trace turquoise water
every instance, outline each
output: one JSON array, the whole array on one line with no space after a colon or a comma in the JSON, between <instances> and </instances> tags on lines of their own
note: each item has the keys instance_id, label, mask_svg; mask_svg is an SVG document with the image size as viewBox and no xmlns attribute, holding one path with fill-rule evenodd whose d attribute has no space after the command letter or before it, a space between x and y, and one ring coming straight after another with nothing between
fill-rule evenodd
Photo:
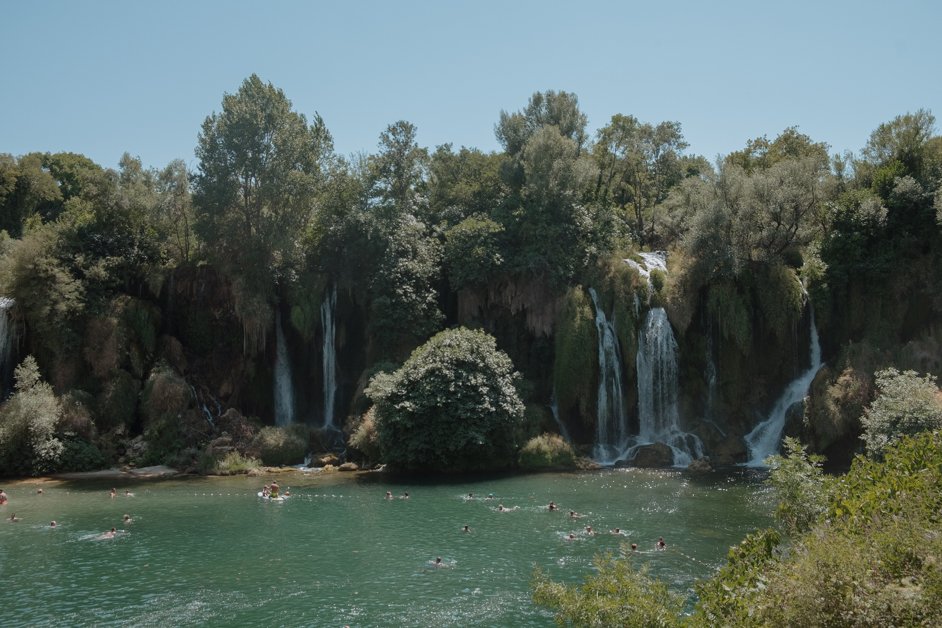
<instances>
[{"instance_id":1,"label":"turquoise water","mask_svg":"<svg viewBox=\"0 0 942 628\"><path fill-rule=\"evenodd\" d=\"M436 483L394 479L374 474L280 474L279 484L291 487L292 496L282 504L261 500L255 494L268 478L203 478L117 485L118 497L110 499L109 486L98 482L45 483L42 496L31 482L5 483L11 502L0 509L5 520L15 511L20 523L0 522L0 586L4 600L0 624L7 626L95 625L164 626L214 625L355 626L551 626L552 613L529 602L529 580L536 565L558 580L578 583L591 573L593 555L618 549L621 541L639 543L636 560L681 593L689 593L696 579L710 575L722 562L728 549L754 528L769 524L766 491L752 475L688 476L680 472L631 469L568 474L546 474ZM397 496L408 491L411 499L384 500L387 489ZM667 540L667 551L653 550L659 535ZM99 537L113 526L119 531L113 540ZM550 513L545 505L554 499L563 511ZM615 526L627 531L624 538L607 533ZM584 533L585 524L600 532L592 537ZM122 524L124 513L131 514L132 523ZM440 555L444 568L430 564ZM585 516L571 520L569 509Z\"/></svg>"}]
</instances>

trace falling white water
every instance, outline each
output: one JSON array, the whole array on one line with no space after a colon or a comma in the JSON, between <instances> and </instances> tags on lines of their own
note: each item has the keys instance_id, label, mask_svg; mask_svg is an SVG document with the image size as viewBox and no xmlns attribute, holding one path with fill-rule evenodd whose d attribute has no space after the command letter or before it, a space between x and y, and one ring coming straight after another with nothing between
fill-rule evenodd
<instances>
[{"instance_id":1,"label":"falling white water","mask_svg":"<svg viewBox=\"0 0 942 628\"><path fill-rule=\"evenodd\" d=\"M551 398L550 409L559 431L560 436L567 442L571 444L572 442L571 438L565 425L559 416L558 403L555 390L554 390Z\"/></svg>"},{"instance_id":2,"label":"falling white water","mask_svg":"<svg viewBox=\"0 0 942 628\"><path fill-rule=\"evenodd\" d=\"M321 318L321 326L323 339L322 356L323 382L323 407L324 427L330 429L336 429L334 422L334 410L337 387L336 376L336 354L335 345L336 339L335 314L337 294L335 285L321 304L320 312Z\"/></svg>"},{"instance_id":3,"label":"falling white water","mask_svg":"<svg viewBox=\"0 0 942 628\"><path fill-rule=\"evenodd\" d=\"M703 447L699 437L681 430L678 406L678 378L677 357L678 347L664 308L654 308L648 311L644 326L639 333L639 343L636 361L637 371L639 420L640 428L638 438L639 444L660 442L669 446L673 452L674 466L684 467L703 455Z\"/></svg>"},{"instance_id":4,"label":"falling white water","mask_svg":"<svg viewBox=\"0 0 942 628\"><path fill-rule=\"evenodd\" d=\"M809 302L810 324L810 367L787 386L781 397L777 400L767 419L756 426L745 438L750 458L746 465L756 467L765 466L765 460L778 452L789 409L795 404L804 400L815 376L822 366L819 339L814 316L814 311Z\"/></svg>"},{"instance_id":5,"label":"falling white water","mask_svg":"<svg viewBox=\"0 0 942 628\"><path fill-rule=\"evenodd\" d=\"M291 424L294 420L294 404L290 362L286 344L279 317L276 312L275 320L276 324L276 358L274 378L274 404L276 425L283 427Z\"/></svg>"},{"instance_id":6,"label":"falling white water","mask_svg":"<svg viewBox=\"0 0 942 628\"><path fill-rule=\"evenodd\" d=\"M11 365L10 358L15 340L14 335L14 326L11 315L11 309L14 304L14 300L6 297L0 297L0 400L6 392L5 388Z\"/></svg>"},{"instance_id":7,"label":"falling white water","mask_svg":"<svg viewBox=\"0 0 942 628\"><path fill-rule=\"evenodd\" d=\"M627 412L624 406L624 398L621 374L622 368L619 346L613 322L609 322L598 300L596 291L590 287L589 291L596 313L595 322L597 327L599 370L599 383L597 397L596 445L592 456L602 464L611 464L618 460L629 441Z\"/></svg>"}]
</instances>

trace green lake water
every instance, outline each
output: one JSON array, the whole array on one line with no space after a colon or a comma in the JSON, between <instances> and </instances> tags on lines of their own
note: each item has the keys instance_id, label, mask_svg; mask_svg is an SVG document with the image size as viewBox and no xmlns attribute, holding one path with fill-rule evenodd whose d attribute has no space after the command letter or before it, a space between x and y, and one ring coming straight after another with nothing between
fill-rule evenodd
<instances>
[{"instance_id":1,"label":"green lake water","mask_svg":"<svg viewBox=\"0 0 942 628\"><path fill-rule=\"evenodd\" d=\"M266 502L255 495L267 478L199 478L118 485L118 498L109 497L110 484L91 482L46 483L41 496L32 482L3 483L11 502L0 509L3 520L15 512L21 522L0 521L0 591L4 592L0 626L120 625L125 626L252 625L271 626L552 626L552 614L529 601L529 580L536 565L555 579L576 584L592 573L592 556L632 542L640 546L634 561L688 596L696 579L711 575L722 563L729 548L752 530L770 523L767 491L750 471L694 477L682 472L625 469L571 474L546 474L437 482L395 479L377 474L278 474L283 489L290 485L292 496L283 503ZM397 496L409 491L410 499L384 500L387 489ZM668 542L665 552L653 549L659 535ZM119 531L113 540L99 537L113 526ZM563 511L550 513L545 506L553 499ZM437 568L430 563L439 555L447 567ZM617 526L627 533L623 538L608 532ZM121 523L125 512L133 517L130 524ZM585 516L571 520L570 509ZM585 535L586 524L599 534Z\"/></svg>"}]
</instances>

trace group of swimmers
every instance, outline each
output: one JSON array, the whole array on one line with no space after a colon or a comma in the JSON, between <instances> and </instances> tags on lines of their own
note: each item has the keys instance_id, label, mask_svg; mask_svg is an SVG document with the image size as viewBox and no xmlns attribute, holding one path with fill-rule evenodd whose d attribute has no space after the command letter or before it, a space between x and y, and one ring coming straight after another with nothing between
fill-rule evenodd
<instances>
[{"instance_id":1,"label":"group of swimmers","mask_svg":"<svg viewBox=\"0 0 942 628\"><path fill-rule=\"evenodd\" d=\"M117 533L116 527L113 527L95 538L99 539L107 539L114 538ZM5 505L9 502L9 498L3 489L0 489L0 506ZM15 512L6 520L11 523L17 523L23 520L19 517L17 517ZM132 523L132 517L127 513L123 515L122 520L125 525ZM117 490L112 488L109 493L111 499L115 498L117 494ZM49 525L50 528L57 528L59 525L56 520L52 520ZM132 497L134 496L129 489L125 489L125 497ZM38 496L44 494L43 488L38 488L36 492Z\"/></svg>"}]
</instances>

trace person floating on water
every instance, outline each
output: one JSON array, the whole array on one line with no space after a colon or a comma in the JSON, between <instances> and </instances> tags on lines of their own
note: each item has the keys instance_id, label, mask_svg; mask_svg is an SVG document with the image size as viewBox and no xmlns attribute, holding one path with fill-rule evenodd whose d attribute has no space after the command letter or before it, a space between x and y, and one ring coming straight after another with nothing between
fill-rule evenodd
<instances>
[{"instance_id":1,"label":"person floating on water","mask_svg":"<svg viewBox=\"0 0 942 628\"><path fill-rule=\"evenodd\" d=\"M129 489L126 489L125 492L125 497L133 497L134 495L135 494L131 493Z\"/></svg>"},{"instance_id":2,"label":"person floating on water","mask_svg":"<svg viewBox=\"0 0 942 628\"><path fill-rule=\"evenodd\" d=\"M621 535L622 533L620 529L620 528L617 527L611 530L610 529L610 533L614 535Z\"/></svg>"},{"instance_id":3,"label":"person floating on water","mask_svg":"<svg viewBox=\"0 0 942 628\"><path fill-rule=\"evenodd\" d=\"M21 521L20 520L20 518L16 517L16 514L14 513L10 515L9 522L13 523Z\"/></svg>"},{"instance_id":4,"label":"person floating on water","mask_svg":"<svg viewBox=\"0 0 942 628\"><path fill-rule=\"evenodd\" d=\"M408 500L409 498L410 497L408 492L404 492L400 499L403 499Z\"/></svg>"},{"instance_id":5,"label":"person floating on water","mask_svg":"<svg viewBox=\"0 0 942 628\"><path fill-rule=\"evenodd\" d=\"M116 488L112 488L110 491L110 496L113 500L116 496L117 492L116 493Z\"/></svg>"},{"instance_id":6,"label":"person floating on water","mask_svg":"<svg viewBox=\"0 0 942 628\"><path fill-rule=\"evenodd\" d=\"M124 514L123 517L123 523L128 524L132 523L132 519L129 514Z\"/></svg>"},{"instance_id":7,"label":"person floating on water","mask_svg":"<svg viewBox=\"0 0 942 628\"><path fill-rule=\"evenodd\" d=\"M550 501L548 506L548 510L551 511L558 511L559 509L555 502L554 501Z\"/></svg>"},{"instance_id":8,"label":"person floating on water","mask_svg":"<svg viewBox=\"0 0 942 628\"><path fill-rule=\"evenodd\" d=\"M385 499L388 500L392 500L393 498L392 492L388 490L387 490L385 495Z\"/></svg>"},{"instance_id":9,"label":"person floating on water","mask_svg":"<svg viewBox=\"0 0 942 628\"><path fill-rule=\"evenodd\" d=\"M113 539L117 532L115 527L112 527L110 531L105 532L101 534L98 538L103 540L106 539Z\"/></svg>"},{"instance_id":10,"label":"person floating on water","mask_svg":"<svg viewBox=\"0 0 942 628\"><path fill-rule=\"evenodd\" d=\"M576 537L574 533L572 532L571 532L564 538L568 541L572 541L576 540Z\"/></svg>"},{"instance_id":11,"label":"person floating on water","mask_svg":"<svg viewBox=\"0 0 942 628\"><path fill-rule=\"evenodd\" d=\"M469 492L466 499L467 500L469 501L474 499L474 495L473 492Z\"/></svg>"},{"instance_id":12,"label":"person floating on water","mask_svg":"<svg viewBox=\"0 0 942 628\"><path fill-rule=\"evenodd\" d=\"M586 527L585 525L585 533L588 535L595 535L595 533L591 525L587 525Z\"/></svg>"},{"instance_id":13,"label":"person floating on water","mask_svg":"<svg viewBox=\"0 0 942 628\"><path fill-rule=\"evenodd\" d=\"M471 529L470 529L469 525L464 525L462 529L462 532L467 533L471 533Z\"/></svg>"},{"instance_id":14,"label":"person floating on water","mask_svg":"<svg viewBox=\"0 0 942 628\"><path fill-rule=\"evenodd\" d=\"M631 550L633 551L637 551L638 548L637 543L632 543L631 546Z\"/></svg>"},{"instance_id":15,"label":"person floating on water","mask_svg":"<svg viewBox=\"0 0 942 628\"><path fill-rule=\"evenodd\" d=\"M57 522L54 520L53 519L50 523L50 527L53 528L57 527Z\"/></svg>"},{"instance_id":16,"label":"person floating on water","mask_svg":"<svg viewBox=\"0 0 942 628\"><path fill-rule=\"evenodd\" d=\"M5 505L8 501L8 497L4 490L0 488L0 505Z\"/></svg>"},{"instance_id":17,"label":"person floating on water","mask_svg":"<svg viewBox=\"0 0 942 628\"><path fill-rule=\"evenodd\" d=\"M573 519L581 518L584 516L572 510L570 510L569 513L569 517Z\"/></svg>"},{"instance_id":18,"label":"person floating on water","mask_svg":"<svg viewBox=\"0 0 942 628\"><path fill-rule=\"evenodd\" d=\"M42 495L44 492L42 488L38 488L37 490L37 494L40 495Z\"/></svg>"},{"instance_id":19,"label":"person floating on water","mask_svg":"<svg viewBox=\"0 0 942 628\"><path fill-rule=\"evenodd\" d=\"M659 539L656 545L656 546L658 550L662 550L666 549L666 544L663 537L659 537Z\"/></svg>"}]
</instances>

